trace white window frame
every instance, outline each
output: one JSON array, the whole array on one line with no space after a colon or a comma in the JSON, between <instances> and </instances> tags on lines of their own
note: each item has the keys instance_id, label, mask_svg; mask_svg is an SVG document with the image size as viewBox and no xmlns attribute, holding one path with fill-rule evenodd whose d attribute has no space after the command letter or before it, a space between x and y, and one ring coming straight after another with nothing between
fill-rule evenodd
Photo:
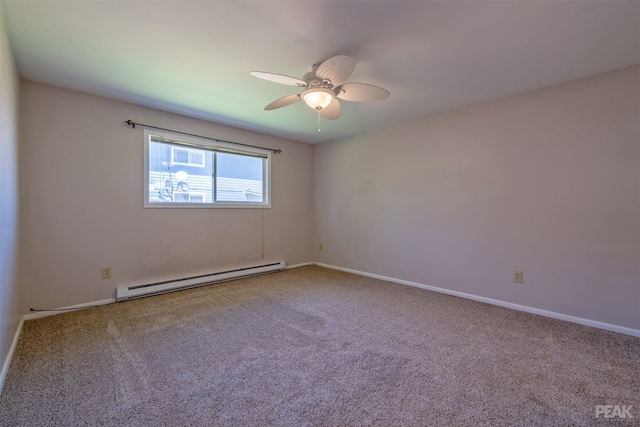
<instances>
[{"instance_id":1,"label":"white window frame","mask_svg":"<svg viewBox=\"0 0 640 427\"><path fill-rule=\"evenodd\" d=\"M215 141L188 135L171 132L144 128L143 133L144 137L143 142L143 199L145 208L194 208L198 209L207 208L271 208L271 157L272 153L270 150L250 147L246 147L220 141ZM182 203L169 202L150 203L149 198L149 150L151 140L165 140L170 143L201 151L210 151L246 155L263 158L264 162L262 181L263 181L263 202L246 201L238 202L215 201L216 194L215 177L212 177L212 187L213 201ZM197 166L191 164L187 166Z\"/></svg>"}]
</instances>

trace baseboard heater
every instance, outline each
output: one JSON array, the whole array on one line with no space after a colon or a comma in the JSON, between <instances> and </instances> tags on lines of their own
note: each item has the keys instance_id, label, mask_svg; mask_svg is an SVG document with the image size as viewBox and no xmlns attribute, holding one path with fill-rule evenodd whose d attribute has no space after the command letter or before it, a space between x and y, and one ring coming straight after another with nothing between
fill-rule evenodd
<instances>
[{"instance_id":1,"label":"baseboard heater","mask_svg":"<svg viewBox=\"0 0 640 427\"><path fill-rule=\"evenodd\" d=\"M280 262L242 268L203 275L182 278L173 280L140 285L117 287L116 302L153 295L211 284L247 277L285 270L285 261Z\"/></svg>"}]
</instances>

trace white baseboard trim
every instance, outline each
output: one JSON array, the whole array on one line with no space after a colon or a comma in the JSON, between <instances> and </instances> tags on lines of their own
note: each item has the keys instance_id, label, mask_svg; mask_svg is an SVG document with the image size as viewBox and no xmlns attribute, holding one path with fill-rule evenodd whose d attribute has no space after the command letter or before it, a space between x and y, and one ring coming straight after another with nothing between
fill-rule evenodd
<instances>
[{"instance_id":1,"label":"white baseboard trim","mask_svg":"<svg viewBox=\"0 0 640 427\"><path fill-rule=\"evenodd\" d=\"M292 269L301 267L306 266L312 265L316 265L316 263L314 262L306 262L308 263L303 263L292 265L285 266L285 269Z\"/></svg>"},{"instance_id":2,"label":"white baseboard trim","mask_svg":"<svg viewBox=\"0 0 640 427\"><path fill-rule=\"evenodd\" d=\"M28 320L45 317L62 313L67 312L79 310L96 306L100 306L110 304L117 302L115 298L111 298L102 300L64 307L54 310L31 312L25 315L24 316L23 320ZM285 266L285 270L290 269L311 265L315 265L315 262L307 262L298 264Z\"/></svg>"},{"instance_id":3,"label":"white baseboard trim","mask_svg":"<svg viewBox=\"0 0 640 427\"><path fill-rule=\"evenodd\" d=\"M14 338L11 346L3 364L2 369L0 373L0 395L3 389L6 377L8 373L11 362L16 349L17 345L25 320L23 316L19 323L18 327L14 335Z\"/></svg>"},{"instance_id":4,"label":"white baseboard trim","mask_svg":"<svg viewBox=\"0 0 640 427\"><path fill-rule=\"evenodd\" d=\"M55 310L32 312L24 315L24 320L29 320L59 314L66 312L74 311L92 307L96 306L100 306L114 303L116 302L116 298L110 298L93 302L85 303L72 306L63 307L59 309Z\"/></svg>"},{"instance_id":5,"label":"white baseboard trim","mask_svg":"<svg viewBox=\"0 0 640 427\"><path fill-rule=\"evenodd\" d=\"M62 313L67 312L79 310L96 306L100 306L110 304L117 302L115 298L111 298L92 302L84 303L76 305L64 307L54 310L31 312L25 315L24 316L24 320L28 320L45 317ZM311 265L315 265L315 262L307 262L309 263L304 263L286 266L285 265L285 269L291 269Z\"/></svg>"},{"instance_id":6,"label":"white baseboard trim","mask_svg":"<svg viewBox=\"0 0 640 427\"><path fill-rule=\"evenodd\" d=\"M573 316L549 311L536 308L470 294L422 284L414 282L379 275L336 266L320 263L314 263L318 266L346 272L368 277L423 289L459 297L525 312L565 321L615 332L636 337L640 337L640 330L626 327Z\"/></svg>"}]
</instances>

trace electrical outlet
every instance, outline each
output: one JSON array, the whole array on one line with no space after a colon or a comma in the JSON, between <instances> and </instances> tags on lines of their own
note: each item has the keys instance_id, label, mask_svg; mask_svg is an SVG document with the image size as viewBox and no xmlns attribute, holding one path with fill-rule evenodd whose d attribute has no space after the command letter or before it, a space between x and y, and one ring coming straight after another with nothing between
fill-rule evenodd
<instances>
[{"instance_id":1,"label":"electrical outlet","mask_svg":"<svg viewBox=\"0 0 640 427\"><path fill-rule=\"evenodd\" d=\"M323 251L323 244L319 244L319 251Z\"/></svg>"},{"instance_id":2,"label":"electrical outlet","mask_svg":"<svg viewBox=\"0 0 640 427\"><path fill-rule=\"evenodd\" d=\"M112 270L111 272L111 267L102 267L101 270L101 279L107 279L111 278Z\"/></svg>"},{"instance_id":3,"label":"electrical outlet","mask_svg":"<svg viewBox=\"0 0 640 427\"><path fill-rule=\"evenodd\" d=\"M513 283L523 283L523 272L521 271L513 271L513 280L512 278Z\"/></svg>"}]
</instances>

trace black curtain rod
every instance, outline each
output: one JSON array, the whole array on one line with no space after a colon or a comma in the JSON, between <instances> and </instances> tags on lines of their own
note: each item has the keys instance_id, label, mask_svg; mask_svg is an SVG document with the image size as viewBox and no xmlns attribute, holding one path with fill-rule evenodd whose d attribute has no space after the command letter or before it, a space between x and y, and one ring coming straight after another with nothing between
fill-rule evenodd
<instances>
[{"instance_id":1,"label":"black curtain rod","mask_svg":"<svg viewBox=\"0 0 640 427\"><path fill-rule=\"evenodd\" d=\"M280 149L275 149L257 146L246 144L230 141L222 140L205 136L198 135L170 129L148 125L140 123L133 122L132 120L126 120L125 123L135 129L135 126L138 125L145 127L161 130L167 131L190 136L211 140L217 142L221 142L233 144L242 146L255 148L268 150L274 153L280 153L283 151Z\"/></svg>"}]
</instances>

